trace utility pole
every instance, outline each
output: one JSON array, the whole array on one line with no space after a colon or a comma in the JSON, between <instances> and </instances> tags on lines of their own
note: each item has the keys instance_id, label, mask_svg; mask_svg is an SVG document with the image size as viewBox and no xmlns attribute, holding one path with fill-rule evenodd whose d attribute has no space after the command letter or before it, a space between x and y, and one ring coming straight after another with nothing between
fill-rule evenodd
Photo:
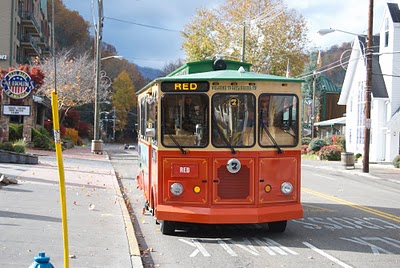
<instances>
[{"instance_id":1,"label":"utility pole","mask_svg":"<svg viewBox=\"0 0 400 268\"><path fill-rule=\"evenodd\" d=\"M113 110L113 141L115 144L115 134L116 128L115 130L116 124L116 110L114 105Z\"/></svg>"},{"instance_id":2,"label":"utility pole","mask_svg":"<svg viewBox=\"0 0 400 268\"><path fill-rule=\"evenodd\" d=\"M367 46L365 54L366 54L366 68L365 101L365 114L364 145L363 166L362 171L365 173L369 173L369 162L370 140L371 118L370 119L371 107L371 98L372 76L372 52L373 32L372 34L373 28L373 13L374 1L370 0L369 3L368 26L367 42Z\"/></svg>"},{"instance_id":3,"label":"utility pole","mask_svg":"<svg viewBox=\"0 0 400 268\"><path fill-rule=\"evenodd\" d=\"M315 138L314 137L314 127L315 115L315 111L316 93L316 87L317 73L315 70L313 73L313 93L312 100L311 123L311 139Z\"/></svg>"},{"instance_id":4,"label":"utility pole","mask_svg":"<svg viewBox=\"0 0 400 268\"><path fill-rule=\"evenodd\" d=\"M95 90L95 96L94 119L94 140L92 140L92 146L91 150L93 154L97 152L102 153L103 150L102 141L99 140L99 131L100 111L99 100L100 80L101 58L101 45L102 41L103 13L103 0L98 0L98 22L96 36L96 55Z\"/></svg>"}]
</instances>

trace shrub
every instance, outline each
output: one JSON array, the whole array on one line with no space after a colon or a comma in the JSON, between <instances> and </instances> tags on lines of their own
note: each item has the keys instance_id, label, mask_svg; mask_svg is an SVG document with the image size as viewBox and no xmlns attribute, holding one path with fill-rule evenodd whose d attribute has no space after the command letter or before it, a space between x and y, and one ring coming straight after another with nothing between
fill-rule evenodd
<instances>
[{"instance_id":1,"label":"shrub","mask_svg":"<svg viewBox=\"0 0 400 268\"><path fill-rule=\"evenodd\" d=\"M78 136L78 131L74 129L70 128L66 128L65 138L68 138L73 141L73 144L76 145L81 144L79 134Z\"/></svg>"},{"instance_id":2,"label":"shrub","mask_svg":"<svg viewBox=\"0 0 400 268\"><path fill-rule=\"evenodd\" d=\"M12 151L14 150L13 145L11 142L2 142L4 143L0 143L0 149L6 151Z\"/></svg>"},{"instance_id":3,"label":"shrub","mask_svg":"<svg viewBox=\"0 0 400 268\"><path fill-rule=\"evenodd\" d=\"M35 136L32 141L34 146L34 148L43 149L50 149L50 144L51 144L48 138L44 136L42 136L38 135L40 136Z\"/></svg>"},{"instance_id":4,"label":"shrub","mask_svg":"<svg viewBox=\"0 0 400 268\"><path fill-rule=\"evenodd\" d=\"M323 147L319 150L318 154L321 160L337 161L341 160L341 155L342 149L340 146L336 145L328 145Z\"/></svg>"},{"instance_id":5,"label":"shrub","mask_svg":"<svg viewBox=\"0 0 400 268\"><path fill-rule=\"evenodd\" d=\"M400 168L400 155L399 155L395 157L393 161L393 163L394 167L399 168Z\"/></svg>"},{"instance_id":6,"label":"shrub","mask_svg":"<svg viewBox=\"0 0 400 268\"><path fill-rule=\"evenodd\" d=\"M34 147L34 148L45 149L49 149L53 147L52 144L53 142L51 137L47 130L44 128L39 129L41 130L37 130L33 128L32 129L32 140Z\"/></svg>"},{"instance_id":7,"label":"shrub","mask_svg":"<svg viewBox=\"0 0 400 268\"><path fill-rule=\"evenodd\" d=\"M318 152L320 149L326 145L326 142L322 139L315 139L311 140L311 141L309 145L309 148L314 152Z\"/></svg>"},{"instance_id":8,"label":"shrub","mask_svg":"<svg viewBox=\"0 0 400 268\"><path fill-rule=\"evenodd\" d=\"M88 123L80 121L79 123L78 132L80 137L82 138L86 138L90 137L90 127Z\"/></svg>"},{"instance_id":9,"label":"shrub","mask_svg":"<svg viewBox=\"0 0 400 268\"><path fill-rule=\"evenodd\" d=\"M341 147L343 151L346 151L346 141L345 136L339 135L338 136L334 136L332 137L333 145L337 145Z\"/></svg>"},{"instance_id":10,"label":"shrub","mask_svg":"<svg viewBox=\"0 0 400 268\"><path fill-rule=\"evenodd\" d=\"M23 125L21 124L9 124L9 139L11 142L19 140L23 138Z\"/></svg>"},{"instance_id":11,"label":"shrub","mask_svg":"<svg viewBox=\"0 0 400 268\"><path fill-rule=\"evenodd\" d=\"M26 149L26 142L22 139L21 139L17 141L13 144L13 148L15 152L20 153L25 153Z\"/></svg>"},{"instance_id":12,"label":"shrub","mask_svg":"<svg viewBox=\"0 0 400 268\"><path fill-rule=\"evenodd\" d=\"M302 145L309 145L309 143L310 143L312 139L309 137L303 137L302 140Z\"/></svg>"}]
</instances>

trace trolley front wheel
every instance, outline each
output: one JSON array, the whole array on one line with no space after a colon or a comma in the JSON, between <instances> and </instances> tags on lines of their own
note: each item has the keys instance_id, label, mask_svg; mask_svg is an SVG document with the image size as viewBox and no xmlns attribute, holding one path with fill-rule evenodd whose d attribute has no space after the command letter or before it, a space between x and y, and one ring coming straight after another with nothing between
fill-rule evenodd
<instances>
[{"instance_id":1,"label":"trolley front wheel","mask_svg":"<svg viewBox=\"0 0 400 268\"><path fill-rule=\"evenodd\" d=\"M276 222L272 222L268 223L268 227L270 232L277 233L281 233L285 231L287 225L287 221L280 221Z\"/></svg>"},{"instance_id":2,"label":"trolley front wheel","mask_svg":"<svg viewBox=\"0 0 400 268\"><path fill-rule=\"evenodd\" d=\"M164 221L166 220L162 221L161 220L160 227L161 233L165 235L173 235L175 232L175 223L170 221Z\"/></svg>"}]
</instances>

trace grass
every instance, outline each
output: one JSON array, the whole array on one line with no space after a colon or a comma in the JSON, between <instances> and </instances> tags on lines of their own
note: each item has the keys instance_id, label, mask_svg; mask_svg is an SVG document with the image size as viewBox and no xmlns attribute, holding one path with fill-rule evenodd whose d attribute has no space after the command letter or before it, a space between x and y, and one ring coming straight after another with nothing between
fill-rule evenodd
<instances>
[{"instance_id":1,"label":"grass","mask_svg":"<svg viewBox=\"0 0 400 268\"><path fill-rule=\"evenodd\" d=\"M301 155L301 158L311 160L318 160L318 156L316 154L312 154L308 155L309 154L307 154Z\"/></svg>"}]
</instances>

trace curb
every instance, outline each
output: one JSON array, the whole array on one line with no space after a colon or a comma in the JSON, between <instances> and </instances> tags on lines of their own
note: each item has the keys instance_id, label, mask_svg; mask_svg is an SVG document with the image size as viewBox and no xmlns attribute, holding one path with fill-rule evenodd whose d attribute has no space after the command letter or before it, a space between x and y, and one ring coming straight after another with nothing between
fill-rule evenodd
<instances>
[{"instance_id":1,"label":"curb","mask_svg":"<svg viewBox=\"0 0 400 268\"><path fill-rule=\"evenodd\" d=\"M129 252L130 254L132 267L143 267L143 263L142 263L140 251L133 225L130 215L126 206L125 200L124 200L122 191L117 181L118 180L114 169L112 169L112 174L114 177L113 182L114 188L117 194L117 199L122 212L125 227L129 248ZM107 157L110 161L110 159L107 153Z\"/></svg>"}]
</instances>

